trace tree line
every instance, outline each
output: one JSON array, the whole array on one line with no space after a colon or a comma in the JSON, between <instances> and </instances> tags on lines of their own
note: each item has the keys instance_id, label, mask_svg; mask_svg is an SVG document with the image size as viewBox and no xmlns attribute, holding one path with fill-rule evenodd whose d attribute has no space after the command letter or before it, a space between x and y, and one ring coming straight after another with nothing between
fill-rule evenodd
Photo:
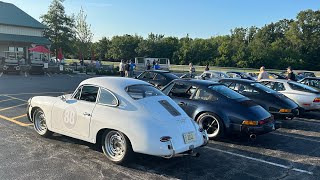
<instances>
[{"instance_id":1,"label":"tree line","mask_svg":"<svg viewBox=\"0 0 320 180\"><path fill-rule=\"evenodd\" d=\"M256 68L263 66L267 68L282 69L291 66L297 69L320 70L320 10L306 10L298 13L295 19L284 19L274 23L267 24L260 28L254 26L246 28L241 27L232 29L229 35L215 36L206 39L202 38L191 38L187 35L181 38L159 34L150 33L147 38L137 35L131 35L127 34L120 36L114 36L110 38L103 37L97 42L86 41L86 45L92 48L85 48L85 56L89 57L93 49L96 58L103 60L119 61L122 59L132 59L135 57L156 57L169 58L172 64L187 64L191 62L197 65L209 65L233 67ZM71 45L66 50L69 57L79 58L78 44L73 42L74 38L69 38L70 42L66 44ZM91 31L87 23L86 24L87 30ZM58 1L62 4L63 0L52 0Z\"/></svg>"}]
</instances>

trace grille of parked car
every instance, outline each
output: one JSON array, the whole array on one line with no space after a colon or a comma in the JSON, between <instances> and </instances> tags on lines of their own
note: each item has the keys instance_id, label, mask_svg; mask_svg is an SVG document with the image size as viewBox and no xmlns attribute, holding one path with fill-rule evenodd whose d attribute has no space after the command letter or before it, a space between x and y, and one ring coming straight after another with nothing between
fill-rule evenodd
<instances>
[{"instance_id":1,"label":"grille of parked car","mask_svg":"<svg viewBox=\"0 0 320 180\"><path fill-rule=\"evenodd\" d=\"M179 116L181 115L170 103L165 100L162 100L158 101L171 115L175 116Z\"/></svg>"}]
</instances>

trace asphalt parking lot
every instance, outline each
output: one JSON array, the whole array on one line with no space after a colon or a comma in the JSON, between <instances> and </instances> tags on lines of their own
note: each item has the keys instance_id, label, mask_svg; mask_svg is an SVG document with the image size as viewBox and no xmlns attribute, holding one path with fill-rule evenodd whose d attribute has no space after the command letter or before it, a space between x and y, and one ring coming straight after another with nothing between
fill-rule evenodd
<instances>
[{"instance_id":1,"label":"asphalt parking lot","mask_svg":"<svg viewBox=\"0 0 320 180\"><path fill-rule=\"evenodd\" d=\"M56 134L51 138L43 138L36 134L31 123L27 119L25 113L27 100L31 97L41 95L57 96L67 92L72 92L81 81L91 77L87 75L71 75L49 74L39 76L26 74L14 75L8 75L0 74L0 179L111 179L246 179L320 179L320 112L307 113L304 117L286 121L282 121L282 127L276 131L259 137L254 141L241 137L231 137L216 141L210 141L206 147L197 150L202 155L198 158L192 157L179 157L170 159L136 154L136 160L125 166L114 165L106 159L98 147L88 143Z\"/></svg>"}]
</instances>

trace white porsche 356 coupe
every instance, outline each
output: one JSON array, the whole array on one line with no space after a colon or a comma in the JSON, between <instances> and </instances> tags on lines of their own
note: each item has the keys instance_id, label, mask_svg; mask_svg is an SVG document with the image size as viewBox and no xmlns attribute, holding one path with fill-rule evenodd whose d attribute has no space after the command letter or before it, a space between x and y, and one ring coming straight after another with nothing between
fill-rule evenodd
<instances>
[{"instance_id":1,"label":"white porsche 356 coupe","mask_svg":"<svg viewBox=\"0 0 320 180\"><path fill-rule=\"evenodd\" d=\"M166 158L182 155L200 155L192 150L197 147L206 145L208 139L206 131L202 129L170 98L146 82L134 79L111 77L101 77L83 80L73 94L65 95L57 97L37 96L29 99L27 111L29 120L34 123L34 128L36 132L42 136L49 136L54 132L92 143L101 143L102 149L107 158L115 163L120 164L128 160L132 157L133 152L158 156L162 156Z\"/></svg>"}]
</instances>

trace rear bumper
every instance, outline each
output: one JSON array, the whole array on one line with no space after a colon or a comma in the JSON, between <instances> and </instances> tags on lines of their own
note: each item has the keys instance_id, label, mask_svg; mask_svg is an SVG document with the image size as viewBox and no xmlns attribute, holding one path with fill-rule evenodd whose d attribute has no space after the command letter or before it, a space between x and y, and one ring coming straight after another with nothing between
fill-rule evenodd
<instances>
[{"instance_id":1,"label":"rear bumper","mask_svg":"<svg viewBox=\"0 0 320 180\"><path fill-rule=\"evenodd\" d=\"M298 108L294 109L291 109L291 112L289 113L273 112L271 111L269 112L277 118L291 118L299 116L300 112Z\"/></svg>"},{"instance_id":2,"label":"rear bumper","mask_svg":"<svg viewBox=\"0 0 320 180\"><path fill-rule=\"evenodd\" d=\"M250 134L260 135L268 133L276 130L277 127L274 122L270 122L270 123L262 125L256 126L251 126L239 124L231 124L232 130L234 132L240 133L246 135L252 135Z\"/></svg>"}]
</instances>

